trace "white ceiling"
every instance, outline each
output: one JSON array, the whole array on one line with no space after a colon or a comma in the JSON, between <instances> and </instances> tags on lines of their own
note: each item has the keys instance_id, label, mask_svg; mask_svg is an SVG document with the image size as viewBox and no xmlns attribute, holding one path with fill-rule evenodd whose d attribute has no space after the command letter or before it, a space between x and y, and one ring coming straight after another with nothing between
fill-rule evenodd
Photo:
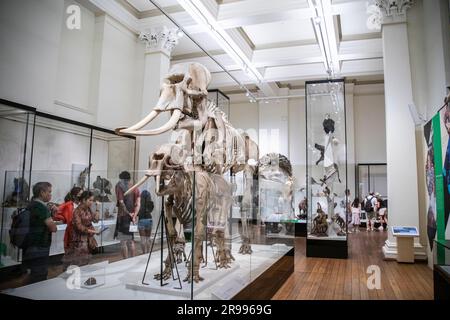
<instances>
[{"instance_id":1,"label":"white ceiling","mask_svg":"<svg viewBox=\"0 0 450 320\"><path fill-rule=\"evenodd\" d=\"M251 25L243 27L244 30L254 44L256 48L274 43L289 42L311 40L311 41L315 39L314 29L310 20L302 20L292 20L282 21L260 24Z\"/></svg>"},{"instance_id":2,"label":"white ceiling","mask_svg":"<svg viewBox=\"0 0 450 320\"><path fill-rule=\"evenodd\" d=\"M125 0L127 1L136 9L141 12L156 9L156 8L150 1L146 0ZM155 2L157 3L157 4L165 7L178 5L178 4L177 0L160 0Z\"/></svg>"},{"instance_id":3,"label":"white ceiling","mask_svg":"<svg viewBox=\"0 0 450 320\"><path fill-rule=\"evenodd\" d=\"M245 54L251 63L263 77L263 85L256 83L266 95L276 95L278 86L296 86L304 81L327 77L324 55L321 51L312 20L313 12L306 0L202 0L221 28L225 29L232 39ZM336 76L368 80L372 78L378 82L383 73L381 33L368 29L366 23L368 16L366 12L367 0L317 0L330 4L330 13L333 23L328 31L336 35L336 40L330 45L335 47L340 67ZM204 28L196 24L194 19L179 5L177 0L156 0L158 4L170 13L171 17L180 25L206 50L241 82L250 87L255 87L255 81L243 72L239 67ZM169 19L163 15L147 0L115 0L115 6L109 4L101 8L133 29L143 29L153 26L162 25L173 26ZM215 62L208 57L187 37L183 37L172 53L172 63L187 61L198 61L206 65L213 73L213 80L210 87L233 91L240 88ZM94 4L98 4L102 0L89 0Z\"/></svg>"}]
</instances>

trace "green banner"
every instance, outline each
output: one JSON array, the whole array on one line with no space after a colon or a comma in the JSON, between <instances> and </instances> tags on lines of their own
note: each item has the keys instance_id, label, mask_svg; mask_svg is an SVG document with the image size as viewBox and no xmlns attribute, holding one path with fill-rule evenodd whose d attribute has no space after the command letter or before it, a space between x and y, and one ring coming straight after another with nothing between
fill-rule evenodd
<instances>
[{"instance_id":1,"label":"green banner","mask_svg":"<svg viewBox=\"0 0 450 320\"><path fill-rule=\"evenodd\" d=\"M437 241L445 240L445 216L444 193L443 163L442 152L441 134L440 125L440 113L438 113L432 118L433 134L433 141L435 173L435 181L436 203L436 214L437 236ZM444 263L445 255L445 248L439 244L436 249L437 249L437 263L440 264Z\"/></svg>"}]
</instances>

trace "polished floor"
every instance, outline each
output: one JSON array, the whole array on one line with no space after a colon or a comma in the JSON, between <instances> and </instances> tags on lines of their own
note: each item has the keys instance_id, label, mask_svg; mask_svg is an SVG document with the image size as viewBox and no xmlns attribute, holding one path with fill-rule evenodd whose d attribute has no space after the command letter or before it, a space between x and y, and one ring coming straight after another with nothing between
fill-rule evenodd
<instances>
[{"instance_id":1,"label":"polished floor","mask_svg":"<svg viewBox=\"0 0 450 320\"><path fill-rule=\"evenodd\" d=\"M384 261L382 250L388 232L370 232L362 231L357 233L349 234L349 258L345 260L341 259L306 258L306 238L297 238L295 245L295 271L272 299L279 300L380 300L392 300L404 299L411 300L433 300L433 272L424 262L417 262L413 264L401 264L394 261ZM367 274L367 268L372 265L379 266L381 285L380 289L369 290L367 284L368 277L372 274Z\"/></svg>"},{"instance_id":2,"label":"polished floor","mask_svg":"<svg viewBox=\"0 0 450 320\"><path fill-rule=\"evenodd\" d=\"M349 234L349 258L345 260L339 259L313 258L306 258L306 238L295 238L295 271L273 298L277 300L336 300L345 299L350 300L385 299L389 300L406 299L433 299L433 272L424 262L417 262L413 264L400 264L395 261L384 261L381 249L387 237L387 232L368 232L362 231L358 233ZM367 281L370 274L366 273L367 268L372 265L380 266L381 284L381 289L368 290ZM24 275L18 275L5 280L0 281L0 290L23 286ZM106 252L97 259L107 259L111 262L121 260L120 252L111 249L112 252ZM49 268L49 279L58 275L62 272L62 266L54 265Z\"/></svg>"}]
</instances>

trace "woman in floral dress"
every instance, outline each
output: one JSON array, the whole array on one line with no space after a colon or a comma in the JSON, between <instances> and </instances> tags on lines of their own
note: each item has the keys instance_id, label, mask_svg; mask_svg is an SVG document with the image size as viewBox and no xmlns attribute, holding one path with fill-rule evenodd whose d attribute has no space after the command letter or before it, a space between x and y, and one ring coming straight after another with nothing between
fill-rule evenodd
<instances>
[{"instance_id":1,"label":"woman in floral dress","mask_svg":"<svg viewBox=\"0 0 450 320\"><path fill-rule=\"evenodd\" d=\"M91 253L95 248L97 244L95 240L94 235L98 234L93 225L93 222L97 222L99 217L98 209L94 214L90 209L94 201L94 196L92 192L88 191L84 191L79 198L80 202L79 206L74 210L72 221L72 231L66 256L65 257L66 263L79 266L88 264L90 259Z\"/></svg>"}]
</instances>

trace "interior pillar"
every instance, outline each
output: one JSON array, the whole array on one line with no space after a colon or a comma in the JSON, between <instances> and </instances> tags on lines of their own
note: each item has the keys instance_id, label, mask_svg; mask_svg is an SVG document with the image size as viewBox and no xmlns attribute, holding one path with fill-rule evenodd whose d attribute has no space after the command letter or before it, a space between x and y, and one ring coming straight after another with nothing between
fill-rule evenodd
<instances>
[{"instance_id":1,"label":"interior pillar","mask_svg":"<svg viewBox=\"0 0 450 320\"><path fill-rule=\"evenodd\" d=\"M387 171L388 206L388 217L390 226L414 226L419 228L418 186L416 152L415 126L409 110L408 105L413 103L412 85L406 17L406 7L400 12L390 12L386 9L389 15L383 15L382 32L385 91ZM397 259L397 240L393 237L391 228L389 228L388 235L383 251L385 258ZM415 246L415 259L427 259L423 248L417 240Z\"/></svg>"}]
</instances>

